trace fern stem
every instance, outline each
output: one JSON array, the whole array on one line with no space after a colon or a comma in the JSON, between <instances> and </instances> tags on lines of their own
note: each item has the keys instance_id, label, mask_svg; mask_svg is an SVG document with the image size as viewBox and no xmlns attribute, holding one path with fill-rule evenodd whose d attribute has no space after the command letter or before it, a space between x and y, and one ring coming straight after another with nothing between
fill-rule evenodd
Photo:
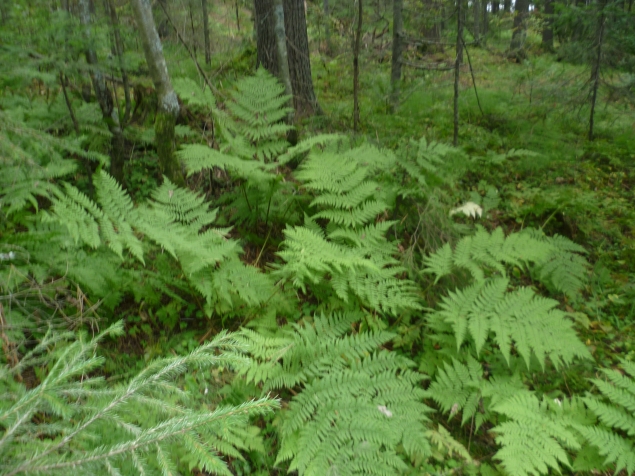
<instances>
[{"instance_id":1,"label":"fern stem","mask_svg":"<svg viewBox=\"0 0 635 476\"><path fill-rule=\"evenodd\" d=\"M254 266L257 267L260 259L263 253L271 233L273 226L273 224L269 229L269 230L263 245L261 249L255 262L254 261Z\"/></svg>"}]
</instances>

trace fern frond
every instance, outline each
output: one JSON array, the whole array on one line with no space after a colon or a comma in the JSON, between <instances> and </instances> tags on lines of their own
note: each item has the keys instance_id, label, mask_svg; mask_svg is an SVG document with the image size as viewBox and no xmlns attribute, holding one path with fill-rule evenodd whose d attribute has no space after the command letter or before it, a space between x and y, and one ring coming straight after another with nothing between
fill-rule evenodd
<instances>
[{"instance_id":1,"label":"fern frond","mask_svg":"<svg viewBox=\"0 0 635 476\"><path fill-rule=\"evenodd\" d=\"M441 310L431 316L432 320L440 320L451 325L454 331L458 350L468 332L475 343L477 354L481 350L491 331L495 334L494 340L509 364L512 343L529 367L531 355L535 355L543 368L547 356L556 367L570 364L575 357L586 358L590 356L589 351L576 335L571 322L566 319L566 314L556 308L558 301L536 296L530 288L521 288L512 292L506 292L510 282L504 278L493 278L452 293L441 303Z\"/></svg>"},{"instance_id":2,"label":"fern frond","mask_svg":"<svg viewBox=\"0 0 635 476\"><path fill-rule=\"evenodd\" d=\"M573 402L571 406L547 400L539 401L537 397L529 392L520 392L494 407L497 412L507 416L510 420L499 425L491 430L497 434L496 440L503 448L496 453L495 458L500 460L508 473L521 476L547 474L553 471L560 472L560 466L571 467L567 451L582 449L577 432L582 427L577 423L575 414L581 411L579 403Z\"/></svg>"}]
</instances>

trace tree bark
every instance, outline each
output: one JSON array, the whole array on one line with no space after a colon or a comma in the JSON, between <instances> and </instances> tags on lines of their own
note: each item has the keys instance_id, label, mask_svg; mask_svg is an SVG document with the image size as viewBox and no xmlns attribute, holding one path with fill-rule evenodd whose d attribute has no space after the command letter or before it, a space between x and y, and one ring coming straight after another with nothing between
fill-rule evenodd
<instances>
[{"instance_id":1,"label":"tree bark","mask_svg":"<svg viewBox=\"0 0 635 476\"><path fill-rule=\"evenodd\" d=\"M595 61L592 68L591 77L592 90L591 93L591 105L588 137L589 141L594 141L594 117L597 99L597 94L599 86L600 78L602 51L604 37L605 23L606 19L604 9L607 0L603 0L600 6L600 12L597 31L596 50L596 54Z\"/></svg>"},{"instance_id":2,"label":"tree bark","mask_svg":"<svg viewBox=\"0 0 635 476\"><path fill-rule=\"evenodd\" d=\"M496 14L498 13L500 9L500 5L499 0L494 0L492 3L492 14Z\"/></svg>"},{"instance_id":3,"label":"tree bark","mask_svg":"<svg viewBox=\"0 0 635 476\"><path fill-rule=\"evenodd\" d=\"M392 53L391 76L391 95L390 102L391 112L395 112L398 108L399 102L401 75L401 60L403 49L403 0L393 0L393 36Z\"/></svg>"},{"instance_id":4,"label":"tree bark","mask_svg":"<svg viewBox=\"0 0 635 476\"><path fill-rule=\"evenodd\" d=\"M482 29L481 34L483 42L485 39L484 37L488 34L489 28L489 21L488 4L486 0L482 0L481 2L482 18Z\"/></svg>"},{"instance_id":5,"label":"tree bark","mask_svg":"<svg viewBox=\"0 0 635 476\"><path fill-rule=\"evenodd\" d=\"M279 78L285 88L285 94L290 97L290 102L289 106L293 111L293 106L292 101L293 93L289 68L289 64L285 28L285 18L283 4L283 0L274 0L274 13L275 25L274 29L276 38ZM290 112L286 122L290 125L293 125L293 112Z\"/></svg>"},{"instance_id":6,"label":"tree bark","mask_svg":"<svg viewBox=\"0 0 635 476\"><path fill-rule=\"evenodd\" d=\"M515 7L513 29L512 37L510 45L510 55L516 58L519 62L526 59L526 53L524 47L525 46L527 22L529 7L529 0L516 0Z\"/></svg>"},{"instance_id":7,"label":"tree bark","mask_svg":"<svg viewBox=\"0 0 635 476\"><path fill-rule=\"evenodd\" d=\"M544 50L551 52L554 50L553 20L554 9L554 5L553 0L544 0L544 20L542 32L542 46Z\"/></svg>"},{"instance_id":8,"label":"tree bark","mask_svg":"<svg viewBox=\"0 0 635 476\"><path fill-rule=\"evenodd\" d=\"M332 53L331 36L330 13L329 0L323 0L323 8L324 24L325 32L326 50L326 54L329 55Z\"/></svg>"},{"instance_id":9,"label":"tree bark","mask_svg":"<svg viewBox=\"0 0 635 476\"><path fill-rule=\"evenodd\" d=\"M480 0L472 0L473 12L473 33L474 41L478 43L480 41L481 31L481 27L480 23L481 17Z\"/></svg>"},{"instance_id":10,"label":"tree bark","mask_svg":"<svg viewBox=\"0 0 635 476\"><path fill-rule=\"evenodd\" d=\"M288 64L292 88L295 113L296 117L301 117L322 113L316 98L313 85L304 4L303 0L284 0L283 5L288 57ZM276 77L280 77L275 30L275 22L273 10L273 0L255 0L255 18L257 33L257 64L263 66Z\"/></svg>"},{"instance_id":11,"label":"tree bark","mask_svg":"<svg viewBox=\"0 0 635 476\"><path fill-rule=\"evenodd\" d=\"M91 82L97 98L105 122L112 136L111 145L111 161L110 172L112 176L123 184L123 170L125 157L124 152L125 143L122 130L120 125L118 113L114 106L113 99L110 91L107 86L105 79L98 65L97 55L92 45L92 36L90 26L91 16L89 0L79 0L80 16L80 22L83 28L83 35L87 44L85 54L87 62L90 66L90 72Z\"/></svg>"},{"instance_id":12,"label":"tree bark","mask_svg":"<svg viewBox=\"0 0 635 476\"><path fill-rule=\"evenodd\" d=\"M358 133L360 122L359 91L359 55L361 43L363 11L363 0L357 0L358 4L357 25L354 42L353 57L353 98L354 106L353 111L354 127L354 131Z\"/></svg>"},{"instance_id":13,"label":"tree bark","mask_svg":"<svg viewBox=\"0 0 635 476\"><path fill-rule=\"evenodd\" d=\"M123 57L124 52L123 43L121 37L119 23L115 5L113 0L106 0L105 2L107 11L109 15L111 26L113 33L115 49L120 71L121 72L124 91L125 107L122 122L124 126L127 124L130 119L132 107L129 78L124 64Z\"/></svg>"},{"instance_id":14,"label":"tree bark","mask_svg":"<svg viewBox=\"0 0 635 476\"><path fill-rule=\"evenodd\" d=\"M209 20L207 2L209 0L201 0L202 13L203 17L204 42L205 60L206 65L209 66L211 65L211 54L210 43Z\"/></svg>"},{"instance_id":15,"label":"tree bark","mask_svg":"<svg viewBox=\"0 0 635 476\"><path fill-rule=\"evenodd\" d=\"M463 53L463 4L463 0L457 0L457 29L456 52L456 56L454 72L454 90L453 113L453 142L454 146L458 146L459 124L459 102L460 69Z\"/></svg>"},{"instance_id":16,"label":"tree bark","mask_svg":"<svg viewBox=\"0 0 635 476\"><path fill-rule=\"evenodd\" d=\"M159 163L162 173L178 186L185 186L185 182L180 165L174 153L175 122L180 110L178 100L171 83L162 49L162 45L153 18L149 0L132 0L133 11L141 39L144 52L152 80L157 93L158 103L155 124L155 138Z\"/></svg>"},{"instance_id":17,"label":"tree bark","mask_svg":"<svg viewBox=\"0 0 635 476\"><path fill-rule=\"evenodd\" d=\"M504 0L503 7L504 5L504 12L507 13L511 12L511 4L512 4L511 0Z\"/></svg>"}]
</instances>

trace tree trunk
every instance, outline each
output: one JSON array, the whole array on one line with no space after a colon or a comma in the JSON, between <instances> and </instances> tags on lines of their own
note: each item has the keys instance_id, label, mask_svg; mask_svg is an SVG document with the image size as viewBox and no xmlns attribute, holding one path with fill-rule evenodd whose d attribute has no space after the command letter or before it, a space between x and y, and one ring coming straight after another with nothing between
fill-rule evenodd
<instances>
[{"instance_id":1,"label":"tree trunk","mask_svg":"<svg viewBox=\"0 0 635 476\"><path fill-rule=\"evenodd\" d=\"M604 39L605 19L606 19L604 11L606 0L603 0L600 6L599 19L597 31L596 52L596 59L592 67L591 78L592 89L591 94L591 105L588 137L589 141L594 141L594 116L597 99L597 94L599 85L601 65L603 41Z\"/></svg>"},{"instance_id":2,"label":"tree trunk","mask_svg":"<svg viewBox=\"0 0 635 476\"><path fill-rule=\"evenodd\" d=\"M504 5L504 12L507 13L511 12L511 4L512 4L511 0L504 0L503 7Z\"/></svg>"},{"instance_id":3,"label":"tree trunk","mask_svg":"<svg viewBox=\"0 0 635 476\"><path fill-rule=\"evenodd\" d=\"M424 11L427 19L422 34L423 38L427 41L423 51L425 53L439 50L443 51L443 46L441 42L441 32L444 28L445 11L444 4L439 2L438 0L423 0Z\"/></svg>"},{"instance_id":4,"label":"tree trunk","mask_svg":"<svg viewBox=\"0 0 635 476\"><path fill-rule=\"evenodd\" d=\"M398 107L399 102L401 75L401 59L403 48L403 0L393 0L393 36L392 53L391 76L391 97L390 102L391 112L395 112Z\"/></svg>"},{"instance_id":5,"label":"tree trunk","mask_svg":"<svg viewBox=\"0 0 635 476\"><path fill-rule=\"evenodd\" d=\"M480 1L478 0L472 0L473 12L473 33L474 41L478 43L480 41L481 31L480 19L481 15Z\"/></svg>"},{"instance_id":6,"label":"tree trunk","mask_svg":"<svg viewBox=\"0 0 635 476\"><path fill-rule=\"evenodd\" d=\"M284 0L283 6L284 12L284 20L287 42L288 63L294 102L296 117L322 113L316 98L313 85L304 4L303 0ZM275 24L272 0L255 0L255 20L257 28L257 64L261 65L274 75L280 78L275 30Z\"/></svg>"},{"instance_id":7,"label":"tree trunk","mask_svg":"<svg viewBox=\"0 0 635 476\"><path fill-rule=\"evenodd\" d=\"M453 114L453 142L454 146L458 146L459 122L459 102L460 68L462 62L463 50L463 4L462 6L463 0L457 0L457 29L456 54L454 76L454 91Z\"/></svg>"},{"instance_id":8,"label":"tree trunk","mask_svg":"<svg viewBox=\"0 0 635 476\"><path fill-rule=\"evenodd\" d=\"M544 20L542 32L542 45L543 49L550 52L554 51L553 19L554 7L553 0L544 0Z\"/></svg>"},{"instance_id":9,"label":"tree trunk","mask_svg":"<svg viewBox=\"0 0 635 476\"><path fill-rule=\"evenodd\" d=\"M205 60L207 66L211 66L211 54L210 43L209 20L207 2L209 0L201 0L202 13L203 17L204 42Z\"/></svg>"},{"instance_id":10,"label":"tree trunk","mask_svg":"<svg viewBox=\"0 0 635 476\"><path fill-rule=\"evenodd\" d=\"M488 34L489 28L489 23L488 4L486 0L482 0L481 2L482 18L482 38L484 42L484 37Z\"/></svg>"},{"instance_id":11,"label":"tree trunk","mask_svg":"<svg viewBox=\"0 0 635 476\"><path fill-rule=\"evenodd\" d=\"M500 9L500 5L499 0L494 0L492 3L492 14L496 14L498 13Z\"/></svg>"},{"instance_id":12,"label":"tree trunk","mask_svg":"<svg viewBox=\"0 0 635 476\"><path fill-rule=\"evenodd\" d=\"M155 139L161 172L177 185L185 187L185 181L178 161L174 153L175 122L180 109L177 97L172 87L163 53L162 46L153 18L149 0L132 0L132 4L136 23L140 33L144 52L150 73L157 95L158 103L155 124Z\"/></svg>"},{"instance_id":13,"label":"tree trunk","mask_svg":"<svg viewBox=\"0 0 635 476\"><path fill-rule=\"evenodd\" d=\"M529 6L529 0L516 0L514 17L513 30L510 46L510 55L516 58L520 62L526 59L526 53L524 49L527 31L527 21Z\"/></svg>"},{"instance_id":14,"label":"tree trunk","mask_svg":"<svg viewBox=\"0 0 635 476\"><path fill-rule=\"evenodd\" d=\"M125 104L125 109L122 121L124 127L130 119L132 109L132 105L129 80L123 58L124 50L121 38L119 23L115 5L113 0L106 0L105 2L107 11L109 15L114 38L115 52L118 61L119 67L121 73L124 90Z\"/></svg>"},{"instance_id":15,"label":"tree trunk","mask_svg":"<svg viewBox=\"0 0 635 476\"><path fill-rule=\"evenodd\" d=\"M326 54L329 55L332 53L331 36L330 13L329 4L329 0L323 0L323 8L324 24L325 32L326 50Z\"/></svg>"},{"instance_id":16,"label":"tree trunk","mask_svg":"<svg viewBox=\"0 0 635 476\"><path fill-rule=\"evenodd\" d=\"M111 146L111 161L110 172L112 176L123 184L124 148L125 142L119 120L118 111L114 108L113 99L111 93L107 86L104 76L98 66L97 54L92 46L92 37L90 27L91 17L89 0L79 0L80 16L80 22L83 27L83 33L87 46L85 53L87 62L90 66L90 72L91 82L97 98L105 122L112 135Z\"/></svg>"},{"instance_id":17,"label":"tree trunk","mask_svg":"<svg viewBox=\"0 0 635 476\"><path fill-rule=\"evenodd\" d=\"M276 38L279 79L285 87L285 94L290 97L290 108L293 109L292 99L293 93L289 68L289 64L285 28L285 17L284 13L283 0L274 0L274 15L275 25L274 30ZM286 122L290 125L293 125L293 112L290 112Z\"/></svg>"},{"instance_id":18,"label":"tree trunk","mask_svg":"<svg viewBox=\"0 0 635 476\"><path fill-rule=\"evenodd\" d=\"M363 4L362 0L357 0L358 4L357 26L355 34L353 54L353 96L354 108L353 113L354 127L354 131L358 133L360 121L359 92L359 55L361 44L363 9Z\"/></svg>"}]
</instances>

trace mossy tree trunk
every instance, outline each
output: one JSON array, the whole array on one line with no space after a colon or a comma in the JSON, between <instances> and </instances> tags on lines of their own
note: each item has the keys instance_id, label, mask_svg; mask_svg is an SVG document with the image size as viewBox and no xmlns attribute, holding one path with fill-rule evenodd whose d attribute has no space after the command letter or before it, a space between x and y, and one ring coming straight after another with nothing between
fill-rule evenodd
<instances>
[{"instance_id":1,"label":"mossy tree trunk","mask_svg":"<svg viewBox=\"0 0 635 476\"><path fill-rule=\"evenodd\" d=\"M96 53L93 44L93 40L90 27L91 19L91 10L89 0L79 0L80 22L83 28L83 33L84 39L87 43L85 53L87 62L90 66L90 72L91 82L97 98L105 122L112 135L111 146L111 161L110 174L121 183L123 183L123 173L125 157L124 149L125 143L122 129L120 124L118 112L115 108L111 91L108 89L105 78L99 67Z\"/></svg>"},{"instance_id":2,"label":"mossy tree trunk","mask_svg":"<svg viewBox=\"0 0 635 476\"><path fill-rule=\"evenodd\" d=\"M155 124L155 137L157 152L162 173L178 186L184 186L185 182L180 165L174 153L175 122L180 110L178 100L171 83L159 36L154 21L149 0L132 0L132 4L136 23L140 34L144 52L150 73L157 95L158 103Z\"/></svg>"},{"instance_id":3,"label":"mossy tree trunk","mask_svg":"<svg viewBox=\"0 0 635 476\"><path fill-rule=\"evenodd\" d=\"M391 113L397 110L399 103L401 75L401 66L402 68L401 60L403 49L403 0L393 0L393 36L392 53L391 76L391 94L390 103Z\"/></svg>"}]
</instances>

